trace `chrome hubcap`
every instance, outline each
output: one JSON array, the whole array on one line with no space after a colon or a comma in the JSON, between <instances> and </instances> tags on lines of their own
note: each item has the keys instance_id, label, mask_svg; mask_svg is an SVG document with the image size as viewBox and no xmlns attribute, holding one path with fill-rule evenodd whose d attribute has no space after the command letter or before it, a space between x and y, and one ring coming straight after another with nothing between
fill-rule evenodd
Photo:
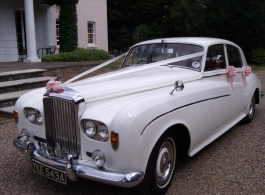
<instances>
[{"instance_id":1,"label":"chrome hubcap","mask_svg":"<svg viewBox=\"0 0 265 195\"><path fill-rule=\"evenodd\" d=\"M163 187L168 184L172 175L172 172L174 168L175 160L175 146L174 141L170 138L166 140L165 141L162 145L159 152L157 161L156 166L156 180L159 187Z\"/></svg>"},{"instance_id":2,"label":"chrome hubcap","mask_svg":"<svg viewBox=\"0 0 265 195\"><path fill-rule=\"evenodd\" d=\"M255 100L253 95L251 102L249 112L248 114L249 118L252 118L254 113L255 105Z\"/></svg>"}]
</instances>

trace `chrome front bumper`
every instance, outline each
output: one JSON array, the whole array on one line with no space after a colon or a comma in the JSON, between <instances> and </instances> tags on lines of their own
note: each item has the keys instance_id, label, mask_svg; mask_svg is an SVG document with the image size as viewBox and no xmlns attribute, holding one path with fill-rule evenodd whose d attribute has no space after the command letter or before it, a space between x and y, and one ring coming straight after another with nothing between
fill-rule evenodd
<instances>
[{"instance_id":1,"label":"chrome front bumper","mask_svg":"<svg viewBox=\"0 0 265 195\"><path fill-rule=\"evenodd\" d=\"M85 165L78 162L78 160L73 158L72 155L68 155L68 157L66 160L54 158L45 155L40 151L36 147L32 141L25 142L21 140L21 136L14 139L13 144L16 148L26 156L26 160L31 163L33 159L49 166L65 171L68 178L73 181L77 181L79 177L82 178L116 186L129 188L136 186L141 183L144 177L144 172L131 172L127 174L118 173L112 170L103 169L99 169L96 167Z\"/></svg>"}]
</instances>

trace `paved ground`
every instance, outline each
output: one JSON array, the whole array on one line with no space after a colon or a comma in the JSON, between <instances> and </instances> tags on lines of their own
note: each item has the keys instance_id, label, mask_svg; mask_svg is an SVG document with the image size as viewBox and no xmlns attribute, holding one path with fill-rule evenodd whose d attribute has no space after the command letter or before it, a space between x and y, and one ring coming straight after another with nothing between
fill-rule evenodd
<instances>
[{"instance_id":1,"label":"paved ground","mask_svg":"<svg viewBox=\"0 0 265 195\"><path fill-rule=\"evenodd\" d=\"M172 184L167 195L180 194L204 194L240 194L244 195L255 194L260 195L265 194L265 99L263 99L261 105L257 106L254 119L251 124L245 125L237 125L193 157L184 159L179 162ZM134 195L134 190L115 187L85 180L81 180L77 183L71 183L65 186L42 177L31 172L31 165L26 162L22 154L18 153L12 145L13 138L17 135L16 126L12 121L0 120L0 161L0 194L27 194L31 195L40 194L68 195L76 194L95 195L99 194L104 195ZM265 72L257 72L262 82L263 90L265 89Z\"/></svg>"}]
</instances>

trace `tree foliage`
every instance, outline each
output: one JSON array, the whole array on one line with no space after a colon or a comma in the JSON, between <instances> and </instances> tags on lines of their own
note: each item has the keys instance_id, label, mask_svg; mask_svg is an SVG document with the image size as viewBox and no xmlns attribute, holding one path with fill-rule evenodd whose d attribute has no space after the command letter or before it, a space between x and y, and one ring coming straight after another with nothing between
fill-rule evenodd
<instances>
[{"instance_id":1,"label":"tree foliage","mask_svg":"<svg viewBox=\"0 0 265 195\"><path fill-rule=\"evenodd\" d=\"M137 42L148 39L167 37L192 36L214 37L227 39L239 44L247 54L254 49L265 47L265 14L263 13L265 9L265 0L250 1L246 0L194 0L134 0L133 2L128 0L112 0L107 2L108 10L109 44L110 49L123 49Z\"/></svg>"},{"instance_id":2,"label":"tree foliage","mask_svg":"<svg viewBox=\"0 0 265 195\"><path fill-rule=\"evenodd\" d=\"M45 0L45 2L49 5L57 5L59 8L59 13L60 29L59 33L60 39L60 52L69 52L73 51L77 48L78 44L78 34L77 21L77 17L76 4L77 4L79 0Z\"/></svg>"},{"instance_id":3,"label":"tree foliage","mask_svg":"<svg viewBox=\"0 0 265 195\"><path fill-rule=\"evenodd\" d=\"M265 7L265 1L263 0L250 1L246 0L235 0L231 1L227 0L220 1L216 0L205 0L206 9L205 10L206 19L205 21L206 25L205 34L208 36L218 37L227 39L233 41L242 47L246 54L250 54L250 51L261 47L265 48L265 17L264 13Z\"/></svg>"}]
</instances>

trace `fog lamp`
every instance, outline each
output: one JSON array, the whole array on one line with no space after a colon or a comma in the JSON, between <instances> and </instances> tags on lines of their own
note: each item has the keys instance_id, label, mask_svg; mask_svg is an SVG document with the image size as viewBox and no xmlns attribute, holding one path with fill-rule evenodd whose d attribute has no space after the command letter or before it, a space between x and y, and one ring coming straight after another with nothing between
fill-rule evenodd
<instances>
[{"instance_id":1,"label":"fog lamp","mask_svg":"<svg viewBox=\"0 0 265 195\"><path fill-rule=\"evenodd\" d=\"M92 158L95 164L100 168L102 168L104 166L106 159L105 161L105 157L103 153L99 150L95 150L94 152L93 150L92 157Z\"/></svg>"},{"instance_id":2,"label":"fog lamp","mask_svg":"<svg viewBox=\"0 0 265 195\"><path fill-rule=\"evenodd\" d=\"M29 140L30 134L28 130L24 128L21 130L21 138L20 139L25 142L27 142Z\"/></svg>"}]
</instances>

